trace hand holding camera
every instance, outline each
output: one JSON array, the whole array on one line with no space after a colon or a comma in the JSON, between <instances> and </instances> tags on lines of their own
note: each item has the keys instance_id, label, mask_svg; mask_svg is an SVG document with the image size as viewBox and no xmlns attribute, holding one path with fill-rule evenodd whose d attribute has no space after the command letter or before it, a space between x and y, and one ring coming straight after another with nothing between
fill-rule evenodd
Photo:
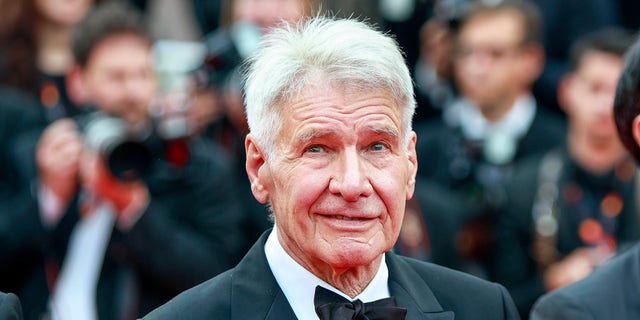
<instances>
[{"instance_id":1,"label":"hand holding camera","mask_svg":"<svg viewBox=\"0 0 640 320\"><path fill-rule=\"evenodd\" d=\"M125 135L111 118L105 118L101 124L93 123L94 127L82 133L79 127L84 125L69 119L63 119L55 122L46 129L39 142L36 153L40 184L56 197L55 221L59 221L66 208L77 193L80 186L86 191L113 204L118 214L118 224L122 226L130 226L141 211L149 204L149 193L145 184L140 178L144 167L148 167L151 161L144 146L125 139ZM117 178L109 166L108 161L118 174L125 179ZM141 159L142 155L148 158Z\"/></svg>"},{"instance_id":2,"label":"hand holding camera","mask_svg":"<svg viewBox=\"0 0 640 320\"><path fill-rule=\"evenodd\" d=\"M145 183L141 180L125 181L115 178L97 152L89 148L85 148L82 153L80 160L80 172L81 184L85 190L101 199L109 201L115 207L117 216L117 222L120 227L128 228L132 226L139 214L145 209L149 202L149 192Z\"/></svg>"},{"instance_id":3,"label":"hand holding camera","mask_svg":"<svg viewBox=\"0 0 640 320\"><path fill-rule=\"evenodd\" d=\"M48 189L60 201L60 207L56 210L58 214L62 213L76 193L78 188L78 168L80 159L80 155L83 148L83 141L73 121L68 119L64 119L56 122L47 128L42 135L37 147L36 156L39 177L41 185Z\"/></svg>"}]
</instances>

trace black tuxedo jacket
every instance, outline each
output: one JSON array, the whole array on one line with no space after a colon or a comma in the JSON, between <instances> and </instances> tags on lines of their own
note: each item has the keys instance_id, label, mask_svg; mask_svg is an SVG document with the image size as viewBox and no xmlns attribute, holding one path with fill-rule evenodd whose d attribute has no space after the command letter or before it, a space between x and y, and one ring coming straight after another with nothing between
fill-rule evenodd
<instances>
[{"instance_id":1,"label":"black tuxedo jacket","mask_svg":"<svg viewBox=\"0 0 640 320\"><path fill-rule=\"evenodd\" d=\"M611 319L640 319L640 243L618 257L613 259L609 264L598 269L591 275L583 280L549 293L541 297L532 310L531 319Z\"/></svg>"},{"instance_id":2,"label":"black tuxedo jacket","mask_svg":"<svg viewBox=\"0 0 640 320\"><path fill-rule=\"evenodd\" d=\"M389 272L389 287L399 306L408 309L407 320L428 319L518 319L517 311L509 295L503 287L465 274L428 263L396 255L390 252L386 256ZM264 251L268 231L259 240L236 267L212 279L181 294L168 303L149 314L143 319L204 319L208 318L223 319L265 319L270 320L297 319L284 294L278 285L269 268Z\"/></svg>"},{"instance_id":3,"label":"black tuxedo jacket","mask_svg":"<svg viewBox=\"0 0 640 320\"><path fill-rule=\"evenodd\" d=\"M18 297L14 294L10 293L6 293L0 292L0 320L21 320L23 319L21 306Z\"/></svg>"}]
</instances>

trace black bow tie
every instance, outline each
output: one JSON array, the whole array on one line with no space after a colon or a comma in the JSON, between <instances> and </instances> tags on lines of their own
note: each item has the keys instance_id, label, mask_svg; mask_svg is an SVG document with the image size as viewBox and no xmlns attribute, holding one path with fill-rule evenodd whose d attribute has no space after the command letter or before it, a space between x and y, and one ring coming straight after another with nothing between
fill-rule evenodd
<instances>
[{"instance_id":1,"label":"black bow tie","mask_svg":"<svg viewBox=\"0 0 640 320\"><path fill-rule=\"evenodd\" d=\"M359 299L352 302L333 292L318 285L315 290L314 303L316 312L321 320L347 320L351 319L356 320L404 320L407 312L405 308L396 307L396 303L393 297L374 301L368 303L364 303Z\"/></svg>"}]
</instances>

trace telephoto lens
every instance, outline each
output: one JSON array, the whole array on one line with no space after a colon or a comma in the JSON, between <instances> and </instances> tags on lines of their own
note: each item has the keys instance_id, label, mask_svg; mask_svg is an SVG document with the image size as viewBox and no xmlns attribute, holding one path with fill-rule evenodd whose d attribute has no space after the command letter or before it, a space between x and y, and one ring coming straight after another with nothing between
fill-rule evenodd
<instances>
[{"instance_id":1,"label":"telephoto lens","mask_svg":"<svg viewBox=\"0 0 640 320\"><path fill-rule=\"evenodd\" d=\"M151 149L145 142L143 137L133 134L125 121L119 118L113 117L100 112L93 112L88 114L82 115L76 118L76 122L83 133L85 142L88 147L94 150L102 157L113 176L120 180L129 181L140 179L147 173L151 166L153 161L153 153Z\"/></svg>"}]
</instances>

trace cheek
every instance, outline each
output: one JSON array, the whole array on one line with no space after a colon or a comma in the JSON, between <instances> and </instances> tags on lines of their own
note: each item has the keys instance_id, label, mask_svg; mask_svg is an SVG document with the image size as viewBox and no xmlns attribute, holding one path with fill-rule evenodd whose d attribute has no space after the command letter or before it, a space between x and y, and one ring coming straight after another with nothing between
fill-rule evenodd
<instances>
[{"instance_id":1,"label":"cheek","mask_svg":"<svg viewBox=\"0 0 640 320\"><path fill-rule=\"evenodd\" d=\"M96 99L105 100L115 100L114 97L118 95L116 94L121 91L118 81L114 81L103 75L100 75L99 72L91 72L91 75L87 77L86 81L86 85L88 92L90 96Z\"/></svg>"},{"instance_id":2,"label":"cheek","mask_svg":"<svg viewBox=\"0 0 640 320\"><path fill-rule=\"evenodd\" d=\"M285 181L286 186L284 192L291 196L290 198L297 207L298 210L303 210L308 211L310 207L314 204L326 188L326 182L323 174L317 170L310 170L303 174L293 174L288 177L284 177L289 181Z\"/></svg>"},{"instance_id":3,"label":"cheek","mask_svg":"<svg viewBox=\"0 0 640 320\"><path fill-rule=\"evenodd\" d=\"M378 188L376 191L384 204L387 215L381 226L383 231L384 242L391 247L397 241L397 237L399 236L404 216L406 200L402 197L398 196L399 191L404 195L404 189L392 188L386 190Z\"/></svg>"},{"instance_id":4,"label":"cheek","mask_svg":"<svg viewBox=\"0 0 640 320\"><path fill-rule=\"evenodd\" d=\"M266 177L268 171L261 171L261 177L268 191L273 205L286 208L286 211L294 210L298 211L311 206L323 191L325 187L325 175L322 170L316 170L299 166L281 165L277 165L268 170L270 176Z\"/></svg>"},{"instance_id":5,"label":"cheek","mask_svg":"<svg viewBox=\"0 0 640 320\"><path fill-rule=\"evenodd\" d=\"M504 67L500 72L496 72L488 79L491 79L494 85L499 86L503 88L513 88L517 86L520 82L519 76L517 72L512 72L512 70L507 69Z\"/></svg>"},{"instance_id":6,"label":"cheek","mask_svg":"<svg viewBox=\"0 0 640 320\"><path fill-rule=\"evenodd\" d=\"M269 195L272 207L275 213L277 213L276 220L279 226L288 232L292 238L306 239L310 239L315 229L312 217L313 207L317 202L322 193L321 183L316 179L312 173L308 175L300 176L291 175L287 176L283 175L275 179L270 189Z\"/></svg>"},{"instance_id":7,"label":"cheek","mask_svg":"<svg viewBox=\"0 0 640 320\"><path fill-rule=\"evenodd\" d=\"M118 94L114 94L114 92L118 92L118 88L113 86L106 85L97 90L94 90L94 94L92 96L97 104L102 108L107 108L111 110L116 110L120 109L120 104L121 106L120 100Z\"/></svg>"},{"instance_id":8,"label":"cheek","mask_svg":"<svg viewBox=\"0 0 640 320\"><path fill-rule=\"evenodd\" d=\"M403 215L406 199L406 182L404 178L404 173L400 171L390 173L387 172L371 179L375 192L381 199L385 206L389 216L388 219L393 224L394 228L398 228Z\"/></svg>"},{"instance_id":9,"label":"cheek","mask_svg":"<svg viewBox=\"0 0 640 320\"><path fill-rule=\"evenodd\" d=\"M147 101L151 101L156 95L158 87L157 86L156 82L152 79L148 79L144 81L145 85L143 87L145 90L144 97Z\"/></svg>"}]
</instances>

